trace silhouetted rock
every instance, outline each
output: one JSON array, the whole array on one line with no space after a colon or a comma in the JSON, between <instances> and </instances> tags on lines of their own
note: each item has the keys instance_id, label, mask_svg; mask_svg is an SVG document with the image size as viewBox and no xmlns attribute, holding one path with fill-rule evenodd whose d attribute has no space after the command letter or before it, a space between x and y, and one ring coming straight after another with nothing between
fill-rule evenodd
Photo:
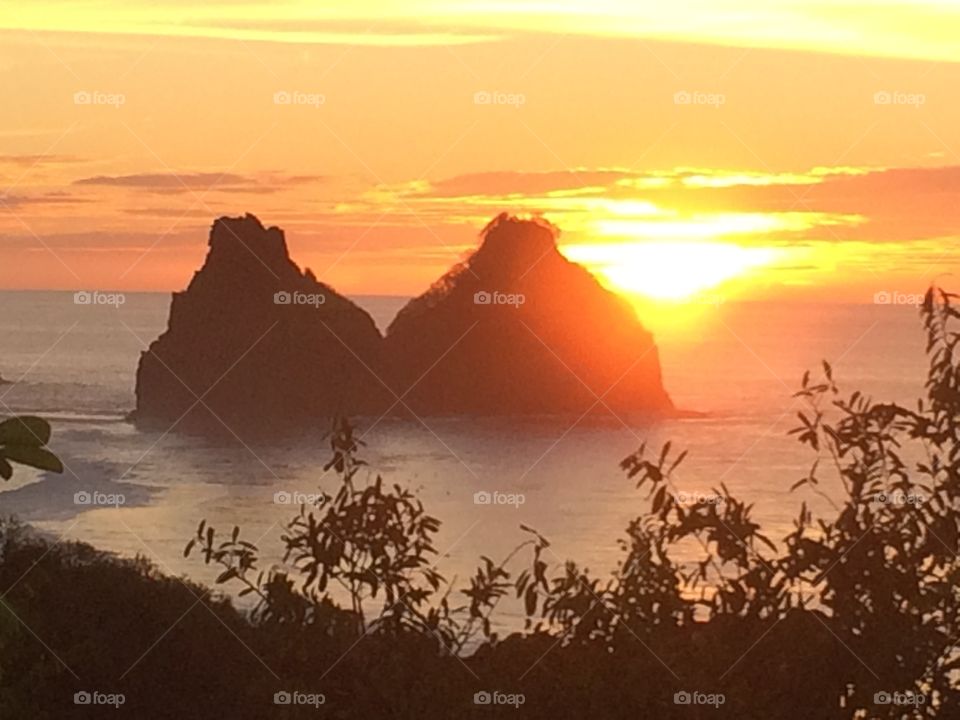
<instances>
[{"instance_id":1,"label":"silhouetted rock","mask_svg":"<svg viewBox=\"0 0 960 720\"><path fill-rule=\"evenodd\" d=\"M674 406L663 387L658 354L651 335L639 322L627 302L602 287L586 269L565 259L556 246L557 229L544 221L518 219L503 214L492 221L483 232L481 245L466 261L450 270L428 291L403 308L388 329L385 344L396 392L418 414L470 413L483 414L544 413L608 413L605 405L616 412L670 413Z\"/></svg>"},{"instance_id":2,"label":"silhouetted rock","mask_svg":"<svg viewBox=\"0 0 960 720\"><path fill-rule=\"evenodd\" d=\"M370 315L316 279L309 270L302 272L289 256L283 232L274 226L266 230L257 218L249 214L242 218L220 218L212 225L206 262L185 291L173 294L168 329L142 354L137 374L135 420L171 423L181 418L178 429L198 430L283 429L338 413L366 413L383 409L383 387L372 373L378 373L382 339Z\"/></svg>"},{"instance_id":3,"label":"silhouetted rock","mask_svg":"<svg viewBox=\"0 0 960 720\"><path fill-rule=\"evenodd\" d=\"M281 430L340 414L404 413L408 408L419 414L607 413L607 406L615 412L669 413L674 408L662 385L656 346L627 303L602 287L586 269L565 259L556 248L556 230L547 223L499 216L485 230L480 248L401 310L383 339L368 314L291 261L282 231L250 216L218 219L212 227L208 257L185 291L173 294L168 329L142 354L137 376L135 419L202 431ZM402 401L397 403L379 378L386 378Z\"/></svg>"}]
</instances>

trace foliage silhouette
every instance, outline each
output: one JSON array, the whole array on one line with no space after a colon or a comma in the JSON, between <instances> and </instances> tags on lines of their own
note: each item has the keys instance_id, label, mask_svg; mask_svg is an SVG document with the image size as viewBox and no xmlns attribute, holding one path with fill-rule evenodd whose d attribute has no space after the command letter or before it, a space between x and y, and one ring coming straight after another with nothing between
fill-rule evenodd
<instances>
[{"instance_id":1,"label":"foliage silhouette","mask_svg":"<svg viewBox=\"0 0 960 720\"><path fill-rule=\"evenodd\" d=\"M470 604L451 612L444 578L426 565L437 523L399 486L384 495L381 477L365 489L356 489L356 446L349 423L339 422L332 436L333 466L344 482L338 495L317 504L327 512L319 521L307 508L290 525L283 541L303 577L294 593L301 607L338 607L334 596L326 593L328 579L340 580L347 591L356 633L378 632L387 627L435 635L449 651L462 654L477 627L487 640L475 656L495 656L506 647L548 636L563 652L602 652L627 658L639 642L669 671L663 681L670 686L697 665L697 656L708 650L713 673L700 673L698 686L730 697L728 711L745 714L781 712L785 704L811 706L811 717L906 717L904 706L876 704L884 692L923 701L910 709L917 717L950 714L960 700L954 674L960 660L952 647L960 632L957 502L960 491L960 371L955 353L959 335L949 324L958 317L953 294L931 288L921 310L928 337L930 364L926 398L914 409L873 401L857 393L843 399L827 362L820 382L805 374L797 396L805 405L793 434L817 454L810 472L792 487L826 497L837 511L834 517L818 517L802 502L794 529L778 547L752 518L751 507L721 484L712 495L686 503L672 480L686 453L675 454L669 442L655 455L644 445L620 464L647 496L648 509L631 523L621 543L625 556L612 578L602 581L571 561L551 571L545 559L550 544L537 534L523 546L533 551L529 568L513 570L517 550L500 564L485 558L464 594ZM783 661L772 692L757 695L734 669L766 637L768 646L789 648L794 657ZM500 641L491 630L490 613L509 591L523 602L528 634ZM213 550L214 533L207 528L205 551L228 568L220 579L244 578L250 562L245 554L227 555L235 545ZM270 584L254 585L270 618L286 604L264 591ZM382 585L387 596L378 616L364 613L364 601L375 596ZM696 561L678 561L683 547L700 549ZM842 496L833 499L827 491L827 468ZM428 582L418 585L412 578L417 571ZM400 507L421 523L409 523Z\"/></svg>"},{"instance_id":2,"label":"foliage silhouette","mask_svg":"<svg viewBox=\"0 0 960 720\"><path fill-rule=\"evenodd\" d=\"M31 416L16 416L0 422L0 479L9 480L14 472L11 463L17 463L56 473L63 473L63 468L61 461L45 447L50 440L51 430L49 423L40 418Z\"/></svg>"},{"instance_id":3,"label":"foliage silhouette","mask_svg":"<svg viewBox=\"0 0 960 720\"><path fill-rule=\"evenodd\" d=\"M242 539L238 527L223 537L203 522L185 551L223 568L218 580L258 599L252 613L241 613L205 588L162 576L144 560L120 561L78 544L50 545L9 524L0 526L0 590L4 605L22 621L0 623L0 716L50 718L76 716L68 698L79 682L51 658L50 650L90 681L126 692L132 716L148 718L261 718L277 712L271 694L285 687L325 693L331 718L654 718L821 719L957 717L960 622L958 495L960 491L960 392L956 296L932 289L921 308L930 360L925 397L912 408L842 393L828 364L820 377L804 376L797 397L804 405L793 433L816 457L793 491L828 499L834 510L821 516L801 501L793 531L777 542L764 535L749 506L723 486L689 503L674 483L685 456L668 444L655 453L645 446L622 461L622 469L644 494L644 509L626 528L622 561L610 577L598 578L574 562L556 563L550 543L528 527L529 538L499 563L485 557L464 588L446 580L431 563L438 523L408 490L367 474L351 424L339 419L330 433L331 464L340 486L291 518L282 538L290 570L260 570L258 548ZM526 629L501 639L493 629L492 614L503 601L518 601L526 616ZM474 692L493 689L525 694L521 710L473 704ZM678 704L685 691L725 698L719 706ZM315 709L283 708L285 717L317 717Z\"/></svg>"},{"instance_id":4,"label":"foliage silhouette","mask_svg":"<svg viewBox=\"0 0 960 720\"><path fill-rule=\"evenodd\" d=\"M312 506L302 505L298 514L290 520L283 535L284 557L300 575L295 581L283 570L259 571L258 547L240 538L240 530L236 526L228 539L219 541L218 532L203 521L184 551L185 557L198 550L207 564L215 563L224 567L215 583L242 583L238 596L254 594L259 598L252 616L268 624L310 625L329 618L333 609L339 613L338 626L356 637L372 634L422 633L434 637L451 652L460 652L479 632L491 637L489 615L507 589L505 564L512 559L516 551L499 565L486 558L464 593L470 603L454 607L449 602L450 587L440 596L446 581L429 560L436 552L433 541L441 521L425 513L422 503L408 490L398 485L387 487L380 475L364 483L356 475L367 464L355 456L361 444L347 419L335 419L329 438L332 457L323 471L334 470L340 484L336 494L321 493ZM337 590L349 600L349 610L339 608ZM367 605L379 602L379 609L371 619Z\"/></svg>"}]
</instances>

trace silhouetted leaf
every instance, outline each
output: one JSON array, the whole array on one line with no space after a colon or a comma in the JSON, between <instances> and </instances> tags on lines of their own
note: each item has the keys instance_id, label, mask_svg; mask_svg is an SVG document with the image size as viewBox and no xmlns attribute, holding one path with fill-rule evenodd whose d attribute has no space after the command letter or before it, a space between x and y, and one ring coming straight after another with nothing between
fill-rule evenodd
<instances>
[{"instance_id":1,"label":"silhouetted leaf","mask_svg":"<svg viewBox=\"0 0 960 720\"><path fill-rule=\"evenodd\" d=\"M8 419L0 423L0 445L13 445L38 447L46 444L50 441L51 433L51 428L48 422L38 417L30 416L22 416Z\"/></svg>"},{"instance_id":2,"label":"silhouetted leaf","mask_svg":"<svg viewBox=\"0 0 960 720\"><path fill-rule=\"evenodd\" d=\"M16 462L43 470L58 473L63 473L63 466L60 460L51 452L41 447L34 445L5 445L0 451L7 460Z\"/></svg>"}]
</instances>

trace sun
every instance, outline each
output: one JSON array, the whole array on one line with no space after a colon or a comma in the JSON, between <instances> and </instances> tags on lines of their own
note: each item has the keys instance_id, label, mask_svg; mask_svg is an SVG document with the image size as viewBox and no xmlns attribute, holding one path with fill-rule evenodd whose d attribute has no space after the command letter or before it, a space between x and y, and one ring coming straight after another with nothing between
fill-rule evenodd
<instances>
[{"instance_id":1,"label":"sun","mask_svg":"<svg viewBox=\"0 0 960 720\"><path fill-rule=\"evenodd\" d=\"M608 285L625 294L638 294L654 300L681 301L709 290L758 268L769 265L777 260L780 253L776 248L743 246L735 243L718 241L699 241L665 242L651 242L581 244L566 246L561 250L568 259L585 265Z\"/></svg>"}]
</instances>

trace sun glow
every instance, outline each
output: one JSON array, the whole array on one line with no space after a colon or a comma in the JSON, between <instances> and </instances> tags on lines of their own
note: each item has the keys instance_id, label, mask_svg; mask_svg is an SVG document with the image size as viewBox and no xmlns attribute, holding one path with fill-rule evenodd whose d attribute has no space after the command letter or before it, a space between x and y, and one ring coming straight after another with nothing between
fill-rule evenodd
<instances>
[{"instance_id":1,"label":"sun glow","mask_svg":"<svg viewBox=\"0 0 960 720\"><path fill-rule=\"evenodd\" d=\"M643 242L637 243L583 244L566 246L562 249L565 256L588 267L610 286L628 295L639 295L658 300L684 300L746 274L752 270L774 263L784 253L780 249L768 247L748 247L726 242Z\"/></svg>"},{"instance_id":2,"label":"sun glow","mask_svg":"<svg viewBox=\"0 0 960 720\"><path fill-rule=\"evenodd\" d=\"M680 242L707 240L724 236L779 232L798 232L808 230L815 226L838 225L855 225L864 221L861 216L797 211L774 213L738 213L732 212L683 215L675 211L657 209L657 214L649 219L625 218L606 218L593 221L592 226L596 232L607 237L640 238L671 238ZM733 248L748 249L735 245L728 245Z\"/></svg>"}]
</instances>

